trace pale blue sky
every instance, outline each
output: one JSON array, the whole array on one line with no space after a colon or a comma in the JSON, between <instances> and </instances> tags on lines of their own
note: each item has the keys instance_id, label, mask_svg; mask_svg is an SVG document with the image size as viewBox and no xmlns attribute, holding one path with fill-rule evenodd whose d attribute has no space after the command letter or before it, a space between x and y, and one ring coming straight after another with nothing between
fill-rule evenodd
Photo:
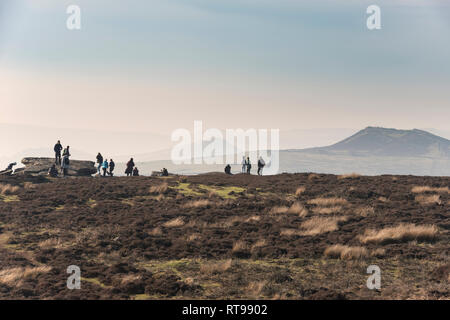
<instances>
[{"instance_id":1,"label":"pale blue sky","mask_svg":"<svg viewBox=\"0 0 450 320\"><path fill-rule=\"evenodd\" d=\"M50 126L63 120L69 127L152 131L166 133L180 127L191 128L194 119L203 120L207 127L231 128L244 127L292 129L345 127L360 128L370 125L404 128L425 127L447 129L450 116L450 1L414 0L365 1L349 0L290 1L286 0L132 0L125 1L99 0L0 0L0 122L37 124ZM365 10L372 3L382 7L382 31L367 31ZM66 30L66 9L69 4L78 4L82 11L82 31ZM156 116L170 118L170 121L152 121Z\"/></svg>"}]
</instances>

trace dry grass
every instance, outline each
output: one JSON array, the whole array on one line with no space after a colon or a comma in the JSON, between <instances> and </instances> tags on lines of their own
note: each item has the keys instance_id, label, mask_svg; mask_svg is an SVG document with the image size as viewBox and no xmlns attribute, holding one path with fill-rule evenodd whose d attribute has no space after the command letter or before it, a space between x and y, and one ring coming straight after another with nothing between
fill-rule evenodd
<instances>
[{"instance_id":1,"label":"dry grass","mask_svg":"<svg viewBox=\"0 0 450 320\"><path fill-rule=\"evenodd\" d=\"M387 197L381 196L378 198L379 201L385 203L389 202L389 199L385 198Z\"/></svg>"},{"instance_id":2,"label":"dry grass","mask_svg":"<svg viewBox=\"0 0 450 320\"><path fill-rule=\"evenodd\" d=\"M301 217L303 217L307 215L308 214L308 210L302 206L299 202L294 202L290 207L284 206L274 207L270 210L269 214L286 214L284 213L293 214L297 214Z\"/></svg>"},{"instance_id":3,"label":"dry grass","mask_svg":"<svg viewBox=\"0 0 450 320\"><path fill-rule=\"evenodd\" d=\"M351 173L347 174L339 175L337 178L338 180L350 178L357 178L361 176L360 174L354 173Z\"/></svg>"},{"instance_id":4,"label":"dry grass","mask_svg":"<svg viewBox=\"0 0 450 320\"><path fill-rule=\"evenodd\" d=\"M159 236L157 235L162 235L162 231L160 227L156 227L152 229L149 233L150 235Z\"/></svg>"},{"instance_id":5,"label":"dry grass","mask_svg":"<svg viewBox=\"0 0 450 320\"><path fill-rule=\"evenodd\" d=\"M37 275L37 274L48 273L52 268L48 266L41 266L37 267L26 267L24 268L20 267L0 270L0 283L8 285L16 285L20 280Z\"/></svg>"},{"instance_id":6,"label":"dry grass","mask_svg":"<svg viewBox=\"0 0 450 320\"><path fill-rule=\"evenodd\" d=\"M266 246L266 241L265 239L261 239L259 240L254 244L252 245L251 250L255 250L254 249Z\"/></svg>"},{"instance_id":7,"label":"dry grass","mask_svg":"<svg viewBox=\"0 0 450 320\"><path fill-rule=\"evenodd\" d=\"M233 260L229 259L224 261L210 262L205 263L200 266L200 271L203 273L210 274L221 273L225 272L231 268L232 266L232 261Z\"/></svg>"},{"instance_id":8,"label":"dry grass","mask_svg":"<svg viewBox=\"0 0 450 320\"><path fill-rule=\"evenodd\" d=\"M376 257L380 258L384 257L386 253L386 249L382 248L379 248L372 250L370 254L372 257Z\"/></svg>"},{"instance_id":9,"label":"dry grass","mask_svg":"<svg viewBox=\"0 0 450 320\"><path fill-rule=\"evenodd\" d=\"M348 203L346 199L336 197L332 197L330 198L319 198L313 199L308 201L308 204L311 204L319 206L324 206L324 207L328 206L332 206L345 205Z\"/></svg>"},{"instance_id":10,"label":"dry grass","mask_svg":"<svg viewBox=\"0 0 450 320\"><path fill-rule=\"evenodd\" d=\"M367 207L360 207L355 209L355 213L358 215L365 217L370 216L368 215L373 215L375 212L374 208L370 206L365 206Z\"/></svg>"},{"instance_id":11,"label":"dry grass","mask_svg":"<svg viewBox=\"0 0 450 320\"><path fill-rule=\"evenodd\" d=\"M134 282L142 280L142 277L139 275L130 274L122 277L121 282L123 284L125 284Z\"/></svg>"},{"instance_id":12,"label":"dry grass","mask_svg":"<svg viewBox=\"0 0 450 320\"><path fill-rule=\"evenodd\" d=\"M308 180L311 181L312 181L320 177L318 174L312 173L308 175Z\"/></svg>"},{"instance_id":13,"label":"dry grass","mask_svg":"<svg viewBox=\"0 0 450 320\"><path fill-rule=\"evenodd\" d=\"M446 193L450 194L450 190L449 187L439 187L421 186L416 186L412 188L412 192L415 193Z\"/></svg>"},{"instance_id":14,"label":"dry grass","mask_svg":"<svg viewBox=\"0 0 450 320\"><path fill-rule=\"evenodd\" d=\"M163 194L167 192L168 190L168 184L166 183L162 183L162 184L154 186L151 186L149 189L149 193L152 194Z\"/></svg>"},{"instance_id":15,"label":"dry grass","mask_svg":"<svg viewBox=\"0 0 450 320\"><path fill-rule=\"evenodd\" d=\"M306 187L302 186L300 187L299 187L296 189L295 196L299 197L302 194L306 191Z\"/></svg>"},{"instance_id":16,"label":"dry grass","mask_svg":"<svg viewBox=\"0 0 450 320\"><path fill-rule=\"evenodd\" d=\"M358 246L357 247L353 247L345 245L341 245L337 244L329 247L324 251L324 255L328 257L335 258L339 258L343 260L355 260L365 258L368 256L368 252L366 248Z\"/></svg>"},{"instance_id":17,"label":"dry grass","mask_svg":"<svg viewBox=\"0 0 450 320\"><path fill-rule=\"evenodd\" d=\"M58 238L49 238L49 239L39 242L39 247L43 249L60 248L64 247L60 239Z\"/></svg>"},{"instance_id":18,"label":"dry grass","mask_svg":"<svg viewBox=\"0 0 450 320\"><path fill-rule=\"evenodd\" d=\"M20 188L17 186L13 186L9 184L0 184L0 194L3 195L12 195L17 193L17 192Z\"/></svg>"},{"instance_id":19,"label":"dry grass","mask_svg":"<svg viewBox=\"0 0 450 320\"><path fill-rule=\"evenodd\" d=\"M418 241L431 241L436 239L438 235L438 228L434 225L427 225L417 226L413 224L401 224L395 227L390 227L379 230L367 230L363 235L359 236L359 240L364 244L369 243L376 243L383 244L393 242L406 242L415 240Z\"/></svg>"},{"instance_id":20,"label":"dry grass","mask_svg":"<svg viewBox=\"0 0 450 320\"><path fill-rule=\"evenodd\" d=\"M331 207L317 207L312 209L313 212L319 214L329 214L338 213L342 210L342 206L333 206Z\"/></svg>"},{"instance_id":21,"label":"dry grass","mask_svg":"<svg viewBox=\"0 0 450 320\"><path fill-rule=\"evenodd\" d=\"M253 216L252 216L246 219L245 222L256 222L260 221L261 217L260 219L260 216L255 215Z\"/></svg>"},{"instance_id":22,"label":"dry grass","mask_svg":"<svg viewBox=\"0 0 450 320\"><path fill-rule=\"evenodd\" d=\"M185 223L184 219L182 217L178 217L164 223L163 226L168 228L172 228L179 227L183 226Z\"/></svg>"},{"instance_id":23,"label":"dry grass","mask_svg":"<svg viewBox=\"0 0 450 320\"><path fill-rule=\"evenodd\" d=\"M415 197L415 201L421 204L422 205L426 205L441 204L442 202L439 195L419 195Z\"/></svg>"},{"instance_id":24,"label":"dry grass","mask_svg":"<svg viewBox=\"0 0 450 320\"><path fill-rule=\"evenodd\" d=\"M250 297L254 298L255 297L259 298L261 295L263 289L266 284L266 281L251 281L245 289L245 294Z\"/></svg>"},{"instance_id":25,"label":"dry grass","mask_svg":"<svg viewBox=\"0 0 450 320\"><path fill-rule=\"evenodd\" d=\"M302 223L301 228L305 229L299 234L306 236L312 236L320 234L334 231L338 230L338 222L342 222L347 220L347 217L343 216L344 217L314 217Z\"/></svg>"},{"instance_id":26,"label":"dry grass","mask_svg":"<svg viewBox=\"0 0 450 320\"><path fill-rule=\"evenodd\" d=\"M23 186L25 190L26 189L34 189L38 186L37 185L32 183L33 182L25 182Z\"/></svg>"},{"instance_id":27,"label":"dry grass","mask_svg":"<svg viewBox=\"0 0 450 320\"><path fill-rule=\"evenodd\" d=\"M241 240L237 240L233 245L232 252L236 252L247 251L249 249L247 244L243 241Z\"/></svg>"},{"instance_id":28,"label":"dry grass","mask_svg":"<svg viewBox=\"0 0 450 320\"><path fill-rule=\"evenodd\" d=\"M301 235L302 232L301 231L297 229L292 229L293 228L289 229L282 229L280 233L281 236L294 236Z\"/></svg>"},{"instance_id":29,"label":"dry grass","mask_svg":"<svg viewBox=\"0 0 450 320\"><path fill-rule=\"evenodd\" d=\"M201 238L201 234L199 233L194 233L192 234L187 237L187 241L191 242L197 240Z\"/></svg>"},{"instance_id":30,"label":"dry grass","mask_svg":"<svg viewBox=\"0 0 450 320\"><path fill-rule=\"evenodd\" d=\"M202 200L193 200L186 203L183 207L186 208L200 208L207 207L211 206L212 202L210 200L204 199L200 199Z\"/></svg>"}]
</instances>

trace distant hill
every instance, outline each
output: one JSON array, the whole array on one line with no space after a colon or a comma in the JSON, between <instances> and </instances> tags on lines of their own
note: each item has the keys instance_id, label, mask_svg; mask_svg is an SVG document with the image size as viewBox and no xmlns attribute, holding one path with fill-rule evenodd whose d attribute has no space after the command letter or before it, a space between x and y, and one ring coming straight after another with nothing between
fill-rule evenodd
<instances>
[{"instance_id":1,"label":"distant hill","mask_svg":"<svg viewBox=\"0 0 450 320\"><path fill-rule=\"evenodd\" d=\"M330 146L304 149L280 150L280 172L313 172L339 174L355 172L365 175L393 174L431 176L450 176L450 140L438 136L425 131L416 129L410 130L401 130L376 127L368 127L347 138ZM175 165L170 161L160 161L144 162L139 164L141 172L148 173L166 166L173 173L191 174L215 171L223 171L223 165ZM240 165L232 165L232 172L240 172Z\"/></svg>"},{"instance_id":2,"label":"distant hill","mask_svg":"<svg viewBox=\"0 0 450 320\"><path fill-rule=\"evenodd\" d=\"M450 140L435 135L425 131L416 129L410 130L404 130L390 129L378 127L368 127L337 143L330 146L318 148L303 149L302 152L313 153L338 154L346 155L361 156L406 157L450 158Z\"/></svg>"}]
</instances>

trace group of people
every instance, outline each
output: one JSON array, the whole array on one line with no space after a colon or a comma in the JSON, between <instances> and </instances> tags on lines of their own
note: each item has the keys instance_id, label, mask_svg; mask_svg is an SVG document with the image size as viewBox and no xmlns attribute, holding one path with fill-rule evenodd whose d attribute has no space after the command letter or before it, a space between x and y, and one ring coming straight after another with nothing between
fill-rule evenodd
<instances>
[{"instance_id":1,"label":"group of people","mask_svg":"<svg viewBox=\"0 0 450 320\"><path fill-rule=\"evenodd\" d=\"M62 144L61 144L60 140L58 140L54 147L55 157L55 162L49 170L48 175L52 177L57 177L58 175L58 171L57 166L61 167L60 168L60 172L61 172L63 176L67 176L70 163L70 146L63 148Z\"/></svg>"},{"instance_id":2,"label":"group of people","mask_svg":"<svg viewBox=\"0 0 450 320\"><path fill-rule=\"evenodd\" d=\"M100 152L99 152L96 158L98 174L99 176L102 175L105 177L107 174L112 177L114 173L113 174L115 167L115 163L112 158L108 163L108 159L104 159ZM108 170L109 168L109 172Z\"/></svg>"},{"instance_id":3,"label":"group of people","mask_svg":"<svg viewBox=\"0 0 450 320\"><path fill-rule=\"evenodd\" d=\"M251 164L250 158L244 156L242 160L242 173L250 174L251 172L252 165ZM263 169L265 165L265 161L264 160L261 156L258 160L258 168L257 173L258 175L262 175ZM231 168L230 164L227 164L224 170L225 173L231 175Z\"/></svg>"},{"instance_id":4,"label":"group of people","mask_svg":"<svg viewBox=\"0 0 450 320\"><path fill-rule=\"evenodd\" d=\"M59 139L54 147L55 157L55 162L49 170L48 175L52 177L58 177L58 171L57 166L60 166L62 175L67 176L70 163L70 147L63 148ZM112 177L114 175L115 163L112 159L104 159L100 152L99 152L96 157L98 175L105 177L107 174ZM126 176L139 176L139 171L134 162L132 157L127 163L125 172ZM244 156L242 160L242 173L250 174L252 166L251 164L250 157L246 157ZM262 176L262 172L265 165L265 162L261 156L258 160L258 169L257 174ZM226 174L232 174L230 164L227 164L224 170ZM161 176L168 176L168 172L166 168L161 169Z\"/></svg>"}]
</instances>

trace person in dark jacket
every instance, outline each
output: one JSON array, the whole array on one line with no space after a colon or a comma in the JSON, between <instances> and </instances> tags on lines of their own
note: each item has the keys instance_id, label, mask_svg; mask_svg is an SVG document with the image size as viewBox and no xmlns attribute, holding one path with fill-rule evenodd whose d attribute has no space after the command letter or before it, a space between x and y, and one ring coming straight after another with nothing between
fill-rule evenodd
<instances>
[{"instance_id":1,"label":"person in dark jacket","mask_svg":"<svg viewBox=\"0 0 450 320\"><path fill-rule=\"evenodd\" d=\"M231 168L230 164L227 164L224 170L225 173L229 175L231 175Z\"/></svg>"},{"instance_id":2,"label":"person in dark jacket","mask_svg":"<svg viewBox=\"0 0 450 320\"><path fill-rule=\"evenodd\" d=\"M55 164L57 165L61 165L61 152L63 148L60 142L60 140L58 140L54 147L55 157Z\"/></svg>"},{"instance_id":3,"label":"person in dark jacket","mask_svg":"<svg viewBox=\"0 0 450 320\"><path fill-rule=\"evenodd\" d=\"M113 172L115 167L115 163L114 163L113 159L110 159L109 168L109 175L112 176L113 176Z\"/></svg>"},{"instance_id":4,"label":"person in dark jacket","mask_svg":"<svg viewBox=\"0 0 450 320\"><path fill-rule=\"evenodd\" d=\"M246 162L247 174L250 174L251 172L251 164L250 159L248 156Z\"/></svg>"},{"instance_id":5,"label":"person in dark jacket","mask_svg":"<svg viewBox=\"0 0 450 320\"><path fill-rule=\"evenodd\" d=\"M128 176L132 176L133 173L133 169L135 165L132 157L128 162L126 166L127 166L126 171L125 169L125 174Z\"/></svg>"},{"instance_id":6,"label":"person in dark jacket","mask_svg":"<svg viewBox=\"0 0 450 320\"><path fill-rule=\"evenodd\" d=\"M58 172L56 168L56 166L54 163L50 169L49 168L48 175L51 177L56 178L58 176Z\"/></svg>"},{"instance_id":7,"label":"person in dark jacket","mask_svg":"<svg viewBox=\"0 0 450 320\"><path fill-rule=\"evenodd\" d=\"M70 167L69 153L65 154L62 159L61 170L63 174L63 177L66 177L68 175L69 165Z\"/></svg>"},{"instance_id":8,"label":"person in dark jacket","mask_svg":"<svg viewBox=\"0 0 450 320\"><path fill-rule=\"evenodd\" d=\"M96 159L97 165L98 163L97 170L99 175L101 174L101 170L103 162L103 157L100 152L99 152L97 156L96 155Z\"/></svg>"},{"instance_id":9,"label":"person in dark jacket","mask_svg":"<svg viewBox=\"0 0 450 320\"><path fill-rule=\"evenodd\" d=\"M132 174L134 176L139 176L139 171L137 167L134 167Z\"/></svg>"},{"instance_id":10,"label":"person in dark jacket","mask_svg":"<svg viewBox=\"0 0 450 320\"><path fill-rule=\"evenodd\" d=\"M265 165L265 161L263 160L262 156L261 156L258 161L258 175L262 175L262 171Z\"/></svg>"},{"instance_id":11,"label":"person in dark jacket","mask_svg":"<svg viewBox=\"0 0 450 320\"><path fill-rule=\"evenodd\" d=\"M164 176L169 176L168 170L165 168L163 168L162 171L161 175Z\"/></svg>"}]
</instances>

